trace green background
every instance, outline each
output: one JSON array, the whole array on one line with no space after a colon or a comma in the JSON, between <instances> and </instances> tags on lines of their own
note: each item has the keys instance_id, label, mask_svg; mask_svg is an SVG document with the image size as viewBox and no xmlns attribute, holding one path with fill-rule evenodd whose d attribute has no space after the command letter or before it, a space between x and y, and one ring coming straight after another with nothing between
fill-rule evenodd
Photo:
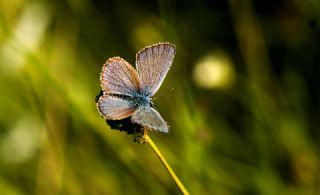
<instances>
[{"instance_id":1,"label":"green background","mask_svg":"<svg viewBox=\"0 0 320 195\"><path fill-rule=\"evenodd\" d=\"M35 0L0 0L0 194L100 194L178 194L179 191L149 146L133 142L133 137L109 128L97 112L94 99L100 90L99 77L102 65L109 57L121 56L134 66L136 52L148 45L165 41L173 43L178 47L174 63L158 93L154 96L156 107L170 126L170 132L166 134L151 131L150 136L154 141L191 194L260 194L271 195L320 194L319 134L319 101L320 97L319 78L320 2L316 0L300 1L235 1L212 0L104 1L74 0L63 1Z\"/></svg>"}]
</instances>

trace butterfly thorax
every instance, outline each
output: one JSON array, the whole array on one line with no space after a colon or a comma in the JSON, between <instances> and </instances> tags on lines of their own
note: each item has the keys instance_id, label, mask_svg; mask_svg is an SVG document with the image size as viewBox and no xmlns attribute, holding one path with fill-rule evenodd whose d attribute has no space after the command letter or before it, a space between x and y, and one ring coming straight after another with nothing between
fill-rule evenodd
<instances>
[{"instance_id":1,"label":"butterfly thorax","mask_svg":"<svg viewBox=\"0 0 320 195\"><path fill-rule=\"evenodd\" d=\"M133 99L134 104L137 106L151 106L152 104L152 99L150 97L138 94L135 94L134 98Z\"/></svg>"}]
</instances>

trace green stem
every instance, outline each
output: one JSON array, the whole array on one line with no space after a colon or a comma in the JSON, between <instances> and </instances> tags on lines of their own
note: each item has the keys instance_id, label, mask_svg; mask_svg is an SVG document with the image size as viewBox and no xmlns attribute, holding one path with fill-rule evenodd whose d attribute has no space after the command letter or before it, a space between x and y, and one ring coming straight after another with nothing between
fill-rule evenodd
<instances>
[{"instance_id":1,"label":"green stem","mask_svg":"<svg viewBox=\"0 0 320 195\"><path fill-rule=\"evenodd\" d=\"M143 137L144 141L148 143L156 154L161 161L162 163L165 167L176 184L181 192L185 195L189 195L189 193L179 179L176 175L175 173L165 159L157 147L151 139L147 134L144 134Z\"/></svg>"}]
</instances>

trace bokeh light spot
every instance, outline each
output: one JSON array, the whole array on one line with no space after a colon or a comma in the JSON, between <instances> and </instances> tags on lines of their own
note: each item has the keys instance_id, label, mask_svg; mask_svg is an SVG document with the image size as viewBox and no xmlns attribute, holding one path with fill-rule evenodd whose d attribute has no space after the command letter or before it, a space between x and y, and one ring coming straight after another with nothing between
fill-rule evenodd
<instances>
[{"instance_id":1,"label":"bokeh light spot","mask_svg":"<svg viewBox=\"0 0 320 195\"><path fill-rule=\"evenodd\" d=\"M226 55L220 52L216 52L205 56L202 58L196 63L193 75L194 82L201 88L226 88L230 87L233 83L235 78L235 73L230 60L229 59Z\"/></svg>"},{"instance_id":2,"label":"bokeh light spot","mask_svg":"<svg viewBox=\"0 0 320 195\"><path fill-rule=\"evenodd\" d=\"M0 146L0 154L3 161L9 163L19 164L24 162L30 159L35 155L38 150L40 146L40 125L36 125L31 118L23 118L18 120L15 126L11 129L8 132L1 141Z\"/></svg>"}]
</instances>

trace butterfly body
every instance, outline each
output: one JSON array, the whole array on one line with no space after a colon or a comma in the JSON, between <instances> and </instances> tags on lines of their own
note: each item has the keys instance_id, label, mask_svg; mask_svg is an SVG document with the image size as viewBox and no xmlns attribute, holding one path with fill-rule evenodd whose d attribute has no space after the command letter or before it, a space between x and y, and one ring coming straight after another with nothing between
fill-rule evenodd
<instances>
[{"instance_id":1,"label":"butterfly body","mask_svg":"<svg viewBox=\"0 0 320 195\"><path fill-rule=\"evenodd\" d=\"M130 117L132 122L153 130L164 132L168 132L168 126L159 113L153 108L152 97L159 89L164 79L172 64L175 53L175 45L168 43L160 43L146 47L137 53L136 60L136 70L127 62L123 59L119 57L110 58L103 66L100 78L101 87L104 94L98 98L97 107L101 115L105 118L111 120L119 120Z\"/></svg>"},{"instance_id":2,"label":"butterfly body","mask_svg":"<svg viewBox=\"0 0 320 195\"><path fill-rule=\"evenodd\" d=\"M107 95L116 97L120 98L125 99L132 102L132 104L137 106L141 105L142 106L153 105L151 97L147 97L142 95L138 93L136 94L134 94L131 96L120 94L107 94Z\"/></svg>"},{"instance_id":3,"label":"butterfly body","mask_svg":"<svg viewBox=\"0 0 320 195\"><path fill-rule=\"evenodd\" d=\"M150 97L144 96L139 94L139 95L134 96L134 97L133 101L135 105L140 106L150 106L152 101Z\"/></svg>"}]
</instances>

